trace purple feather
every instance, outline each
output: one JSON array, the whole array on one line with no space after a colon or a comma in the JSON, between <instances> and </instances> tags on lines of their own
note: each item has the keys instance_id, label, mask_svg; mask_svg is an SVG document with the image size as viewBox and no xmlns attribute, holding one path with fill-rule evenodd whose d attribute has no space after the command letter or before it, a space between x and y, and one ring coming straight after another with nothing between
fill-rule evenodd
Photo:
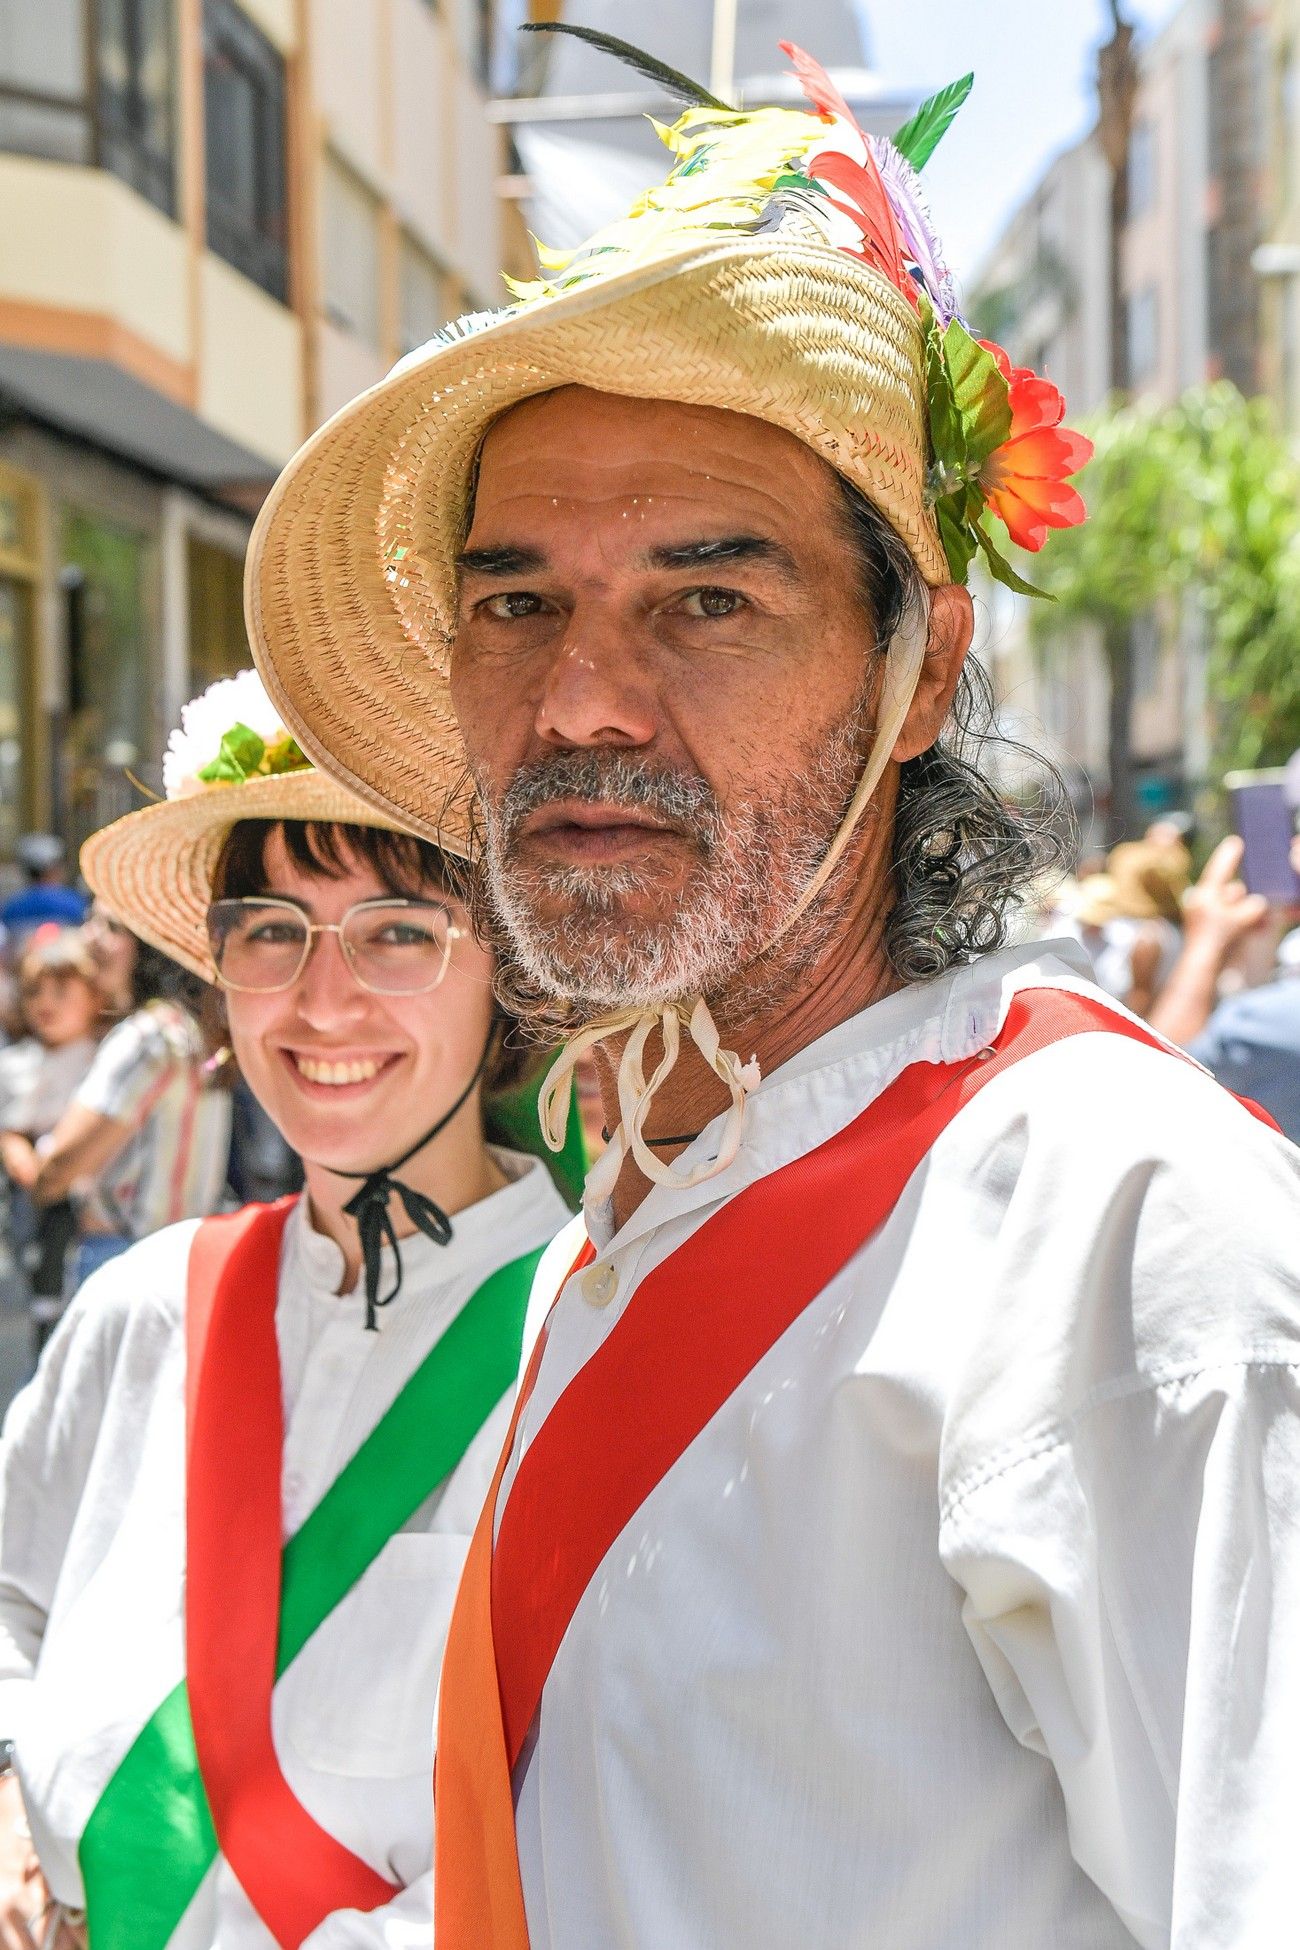
<instances>
[{"instance_id":1,"label":"purple feather","mask_svg":"<svg viewBox=\"0 0 1300 1950\"><path fill-rule=\"evenodd\" d=\"M960 317L954 282L943 258L942 247L934 227L918 174L888 139L867 137L901 232L905 255L933 303L940 328L945 328L954 317Z\"/></svg>"}]
</instances>

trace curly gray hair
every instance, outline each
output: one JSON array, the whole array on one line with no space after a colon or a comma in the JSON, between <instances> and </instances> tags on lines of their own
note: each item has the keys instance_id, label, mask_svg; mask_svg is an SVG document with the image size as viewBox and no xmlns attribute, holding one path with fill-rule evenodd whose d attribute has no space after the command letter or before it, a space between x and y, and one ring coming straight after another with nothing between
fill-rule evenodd
<instances>
[{"instance_id":1,"label":"curly gray hair","mask_svg":"<svg viewBox=\"0 0 1300 1950\"><path fill-rule=\"evenodd\" d=\"M893 903L885 926L885 948L894 971L907 983L926 980L1006 944L1012 912L1052 870L1063 870L1073 851L1073 817L1064 781L1052 763L997 731L994 693L987 673L975 657L967 656L942 736L931 748L902 765L892 844ZM846 537L857 559L862 590L878 644L887 649L910 605L924 598L920 575L906 546L866 497L841 476L839 484ZM1034 789L1020 804L1002 797L990 775L997 763L1013 758Z\"/></svg>"}]
</instances>

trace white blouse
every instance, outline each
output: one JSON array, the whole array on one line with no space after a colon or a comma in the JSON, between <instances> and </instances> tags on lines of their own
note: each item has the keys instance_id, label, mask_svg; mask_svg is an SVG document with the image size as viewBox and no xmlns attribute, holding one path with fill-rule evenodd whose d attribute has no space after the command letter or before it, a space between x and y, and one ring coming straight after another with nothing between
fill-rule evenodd
<instances>
[{"instance_id":1,"label":"white blouse","mask_svg":"<svg viewBox=\"0 0 1300 1950\"><path fill-rule=\"evenodd\" d=\"M1085 1034L1026 1058L966 1105L912 1177L893 1216L792 1325L660 1482L603 1559L561 1642L517 1783L517 1830L532 1950L1149 1950L1271 1950L1296 1939L1300 1754L1300 1152L1256 1122L1192 1064L1117 1036ZM564 1286L516 1447L516 1464L564 1388L615 1327L639 1285L722 1201L847 1125L909 1062L960 1060L995 1037L1014 989L1047 983L1093 992L1072 950L1031 947L890 996L776 1069L749 1104L742 1152L723 1175L690 1191L656 1187L618 1233L606 1208L587 1215L600 1259ZM576 1248L571 1235L549 1254L552 1292ZM685 1155L707 1154L717 1123Z\"/></svg>"},{"instance_id":2,"label":"white blouse","mask_svg":"<svg viewBox=\"0 0 1300 1950\"><path fill-rule=\"evenodd\" d=\"M76 1845L96 1800L140 1729L183 1674L185 1282L192 1221L144 1239L87 1281L45 1353L35 1379L10 1408L0 1451L0 1733L13 1736L33 1837L53 1894L74 1906L82 1899ZM273 1737L288 1784L316 1820L403 1891L390 1905L368 1914L337 1913L310 1935L311 1950L403 1950L431 1939L431 1726L443 1641L462 1564L503 1437L511 1403L501 1401L443 1487L388 1544L287 1670L273 1693ZM374 1333L365 1332L362 1291L339 1296L343 1259L332 1241L311 1230L301 1201L285 1229L276 1316L285 1403L283 1494L286 1535L298 1527L489 1272L547 1241L568 1216L546 1171L537 1161L496 1153L512 1182L456 1217L447 1248L419 1236L402 1241L403 1286ZM270 1950L274 1942L223 1860L217 1859L172 1938L176 1950ZM238 1431L232 1431L232 1466L238 1467Z\"/></svg>"}]
</instances>

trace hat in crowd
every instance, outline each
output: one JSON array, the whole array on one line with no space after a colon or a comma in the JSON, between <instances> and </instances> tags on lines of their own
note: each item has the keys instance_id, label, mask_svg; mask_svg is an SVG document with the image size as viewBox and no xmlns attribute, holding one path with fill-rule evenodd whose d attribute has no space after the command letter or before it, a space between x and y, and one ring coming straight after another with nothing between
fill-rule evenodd
<instances>
[{"instance_id":1,"label":"hat in crowd","mask_svg":"<svg viewBox=\"0 0 1300 1950\"><path fill-rule=\"evenodd\" d=\"M283 722L254 670L218 681L182 709L180 727L171 733L163 762L164 799L121 818L88 838L80 854L81 871L98 900L132 931L208 982L216 980L206 925L215 870L229 829L241 820L334 822L403 830L395 818L352 793L311 763Z\"/></svg>"},{"instance_id":2,"label":"hat in crowd","mask_svg":"<svg viewBox=\"0 0 1300 1950\"><path fill-rule=\"evenodd\" d=\"M65 850L62 840L53 834L38 832L23 834L18 840L14 850L18 865L29 878L36 879L62 866L65 858Z\"/></svg>"},{"instance_id":3,"label":"hat in crowd","mask_svg":"<svg viewBox=\"0 0 1300 1950\"><path fill-rule=\"evenodd\" d=\"M1080 884L1073 917L1085 926L1099 926L1118 918L1145 920L1160 918L1176 923L1181 919L1183 899L1191 880L1191 858L1183 844L1163 845L1147 841L1122 842L1109 852L1104 873L1088 876Z\"/></svg>"},{"instance_id":4,"label":"hat in crowd","mask_svg":"<svg viewBox=\"0 0 1300 1950\"><path fill-rule=\"evenodd\" d=\"M250 641L271 695L304 748L360 794L455 849L467 838L471 788L448 691L447 661L456 605L456 556L463 545L480 447L494 420L520 401L565 386L737 411L788 430L863 492L903 540L927 585L964 581L977 552L997 577L1023 590L989 523L996 516L1019 546L1037 550L1050 529L1080 522L1084 504L1067 479L1090 457L1090 443L1061 425L1065 406L1057 389L976 337L963 319L918 176L970 88L971 76L934 96L891 141L866 135L828 75L803 52L783 42L810 106L736 111L657 64L650 65L691 104L671 128L657 128L674 161L666 181L642 195L628 215L568 255L539 249L542 277L514 288L510 307L460 319L327 422L286 468L261 511L250 550L246 594ZM898 687L905 712L925 648L923 627ZM635 52L587 30L571 30L623 54Z\"/></svg>"}]
</instances>

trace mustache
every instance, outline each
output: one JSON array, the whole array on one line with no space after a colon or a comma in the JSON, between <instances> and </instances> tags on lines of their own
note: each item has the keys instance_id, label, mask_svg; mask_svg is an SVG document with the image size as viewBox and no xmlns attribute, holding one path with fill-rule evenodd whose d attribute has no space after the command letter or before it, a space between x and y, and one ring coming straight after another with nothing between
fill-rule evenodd
<instances>
[{"instance_id":1,"label":"mustache","mask_svg":"<svg viewBox=\"0 0 1300 1950\"><path fill-rule=\"evenodd\" d=\"M652 811L690 834L710 854L723 828L723 812L716 794L703 777L653 764L617 751L595 749L554 753L519 769L494 811L502 849L507 849L526 817L560 800L573 800L592 805L609 804Z\"/></svg>"}]
</instances>

